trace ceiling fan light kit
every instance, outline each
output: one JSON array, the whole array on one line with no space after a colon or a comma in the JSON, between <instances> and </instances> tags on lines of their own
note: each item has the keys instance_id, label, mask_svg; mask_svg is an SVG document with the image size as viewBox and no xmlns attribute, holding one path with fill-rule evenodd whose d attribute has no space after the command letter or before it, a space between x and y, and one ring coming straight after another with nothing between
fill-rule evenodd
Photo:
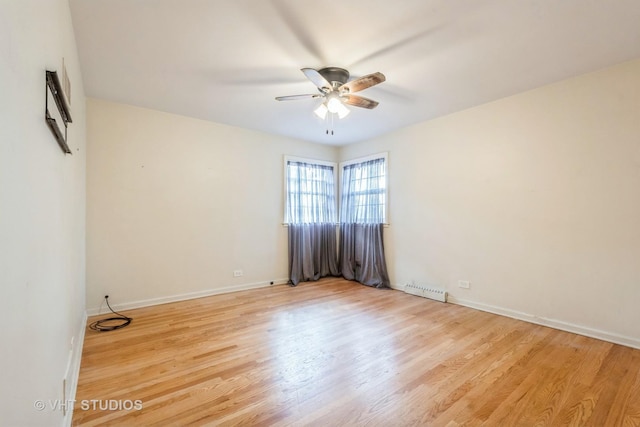
<instances>
[{"instance_id":1,"label":"ceiling fan light kit","mask_svg":"<svg viewBox=\"0 0 640 427\"><path fill-rule=\"evenodd\" d=\"M319 118L324 120L326 117L329 110L328 110L327 106L323 103L322 102L314 111L314 112Z\"/></svg>"},{"instance_id":2,"label":"ceiling fan light kit","mask_svg":"<svg viewBox=\"0 0 640 427\"><path fill-rule=\"evenodd\" d=\"M350 112L346 105L354 106L371 110L377 106L378 102L367 98L352 94L386 81L385 75L378 72L349 81L350 74L347 70L337 67L327 67L319 70L308 68L300 69L310 81L317 87L319 94L312 94L281 96L275 98L279 101L318 98L323 98L322 103L313 111L316 115L325 121L328 114L337 115L339 119L346 117Z\"/></svg>"}]
</instances>

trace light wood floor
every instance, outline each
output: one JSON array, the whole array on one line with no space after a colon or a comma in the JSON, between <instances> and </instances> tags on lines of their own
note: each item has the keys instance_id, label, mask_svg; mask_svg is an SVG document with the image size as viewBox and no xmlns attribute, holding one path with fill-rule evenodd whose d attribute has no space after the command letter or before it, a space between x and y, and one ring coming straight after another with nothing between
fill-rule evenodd
<instances>
[{"instance_id":1,"label":"light wood floor","mask_svg":"<svg viewBox=\"0 0 640 427\"><path fill-rule=\"evenodd\" d=\"M327 279L314 283L303 283L294 289L283 285L128 311L134 322L122 330L98 333L87 329L73 421L74 425L237 425L397 426L414 425L443 426L477 425L496 426L640 426L640 351L450 304L444 304L395 291L373 289L340 279ZM90 405L122 406L125 410L92 410ZM140 400L142 410L126 410Z\"/></svg>"}]
</instances>

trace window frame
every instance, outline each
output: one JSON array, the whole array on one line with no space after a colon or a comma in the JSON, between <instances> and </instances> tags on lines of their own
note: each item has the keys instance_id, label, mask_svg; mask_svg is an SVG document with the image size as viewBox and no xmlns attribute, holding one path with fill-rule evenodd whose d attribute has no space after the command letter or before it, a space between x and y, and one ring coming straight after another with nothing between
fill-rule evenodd
<instances>
[{"instance_id":1,"label":"window frame","mask_svg":"<svg viewBox=\"0 0 640 427\"><path fill-rule=\"evenodd\" d=\"M283 177L284 191L282 216L283 220L282 224L287 227L290 223L287 218L289 194L288 163L291 161L331 167L333 172L334 184L334 207L336 215L336 224L339 224L339 194L340 184L338 172L338 163L334 162L288 155L285 154L283 164Z\"/></svg>"},{"instance_id":2,"label":"window frame","mask_svg":"<svg viewBox=\"0 0 640 427\"><path fill-rule=\"evenodd\" d=\"M342 205L343 174L345 166L362 163L373 160L384 159L385 167L385 175L384 179L385 185L385 199L384 214L385 216L383 226L390 226L389 211L389 169L388 152L381 152L378 153L344 161L339 163L339 183L338 188L339 192L337 196L339 201L338 220L341 224L343 206Z\"/></svg>"}]
</instances>

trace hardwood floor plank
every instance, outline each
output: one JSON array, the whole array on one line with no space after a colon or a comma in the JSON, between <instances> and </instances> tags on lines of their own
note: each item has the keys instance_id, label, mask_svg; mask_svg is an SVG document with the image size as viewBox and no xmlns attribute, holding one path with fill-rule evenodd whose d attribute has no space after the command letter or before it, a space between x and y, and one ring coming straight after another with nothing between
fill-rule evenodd
<instances>
[{"instance_id":1,"label":"hardwood floor plank","mask_svg":"<svg viewBox=\"0 0 640 427\"><path fill-rule=\"evenodd\" d=\"M350 425L394 426L415 425L443 426L548 425L640 426L640 351L455 305L440 303L395 291L374 289L341 279L326 279L292 288L282 285L126 311L135 320L126 328L102 334L87 329L72 425L249 425L253 426ZM83 401L98 403L141 401L142 409L83 407Z\"/></svg>"}]
</instances>

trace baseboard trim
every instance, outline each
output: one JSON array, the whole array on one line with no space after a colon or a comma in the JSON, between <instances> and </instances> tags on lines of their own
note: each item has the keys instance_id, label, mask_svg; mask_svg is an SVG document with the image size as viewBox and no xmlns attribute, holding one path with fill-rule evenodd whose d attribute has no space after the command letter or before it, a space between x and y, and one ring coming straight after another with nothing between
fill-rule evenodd
<instances>
[{"instance_id":1,"label":"baseboard trim","mask_svg":"<svg viewBox=\"0 0 640 427\"><path fill-rule=\"evenodd\" d=\"M67 387L69 394L66 398L67 402L75 402L77 387L79 378L85 333L87 325L88 316L86 311L84 311L76 338L74 340L74 347L72 350L72 354L67 376L69 383ZM68 427L72 425L73 410L66 410L62 425Z\"/></svg>"},{"instance_id":2,"label":"baseboard trim","mask_svg":"<svg viewBox=\"0 0 640 427\"><path fill-rule=\"evenodd\" d=\"M633 348L640 349L640 340L634 338L587 327L559 320L542 317L527 313L486 304L459 298L449 295L448 302L454 304L519 320L585 336Z\"/></svg>"},{"instance_id":3,"label":"baseboard trim","mask_svg":"<svg viewBox=\"0 0 640 427\"><path fill-rule=\"evenodd\" d=\"M449 294L446 302L458 305L503 316L536 324L597 339L638 349L640 349L640 339L637 339L579 325L555 319L546 318L523 312L486 304L464 299L458 298ZM404 292L404 284L393 284L390 288Z\"/></svg>"},{"instance_id":4,"label":"baseboard trim","mask_svg":"<svg viewBox=\"0 0 640 427\"><path fill-rule=\"evenodd\" d=\"M447 302L466 307L536 324L601 340L634 348L640 349L640 340L638 339L587 327L555 319L546 318L523 312L459 298L449 294ZM215 295L272 286L270 281L257 282L231 286L169 296L129 302L112 305L113 310L127 310L198 298ZM81 354L87 315L91 316L106 313L98 308L87 309L81 334L79 354ZM391 288L395 290L404 291L404 284L391 284ZM288 283L288 279L275 279L273 285L279 285ZM79 373L79 361L78 361L77 372ZM77 373L75 380L77 384Z\"/></svg>"},{"instance_id":5,"label":"baseboard trim","mask_svg":"<svg viewBox=\"0 0 640 427\"><path fill-rule=\"evenodd\" d=\"M169 303L182 301L210 296L234 292L254 289L272 286L271 281L262 281L260 282L248 283L237 285L226 286L224 287L193 292L160 297L134 301L115 304L110 305L116 311L121 311L152 306ZM108 313L104 308L96 307L86 310L89 316ZM273 281L273 286L288 283L288 279L277 279Z\"/></svg>"},{"instance_id":6,"label":"baseboard trim","mask_svg":"<svg viewBox=\"0 0 640 427\"><path fill-rule=\"evenodd\" d=\"M405 286L405 284L390 284L391 289L402 291L404 292Z\"/></svg>"}]
</instances>

